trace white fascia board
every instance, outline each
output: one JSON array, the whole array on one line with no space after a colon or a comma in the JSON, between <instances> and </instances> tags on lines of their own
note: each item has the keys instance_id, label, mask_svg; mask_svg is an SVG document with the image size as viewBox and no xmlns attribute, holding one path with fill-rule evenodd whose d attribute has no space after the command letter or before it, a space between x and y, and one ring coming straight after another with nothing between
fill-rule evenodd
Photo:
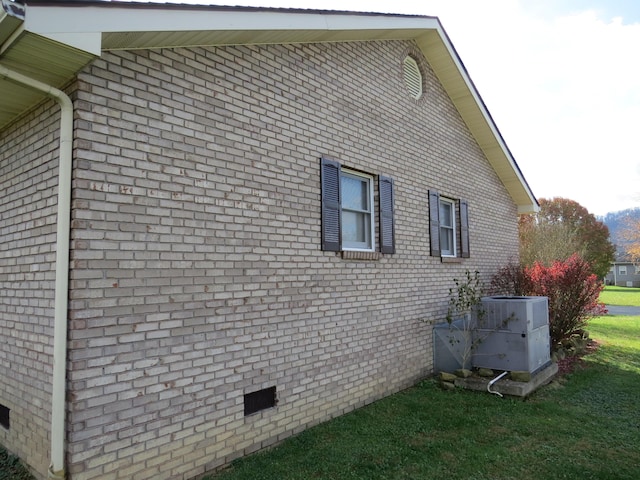
<instances>
[{"instance_id":1,"label":"white fascia board","mask_svg":"<svg viewBox=\"0 0 640 480\"><path fill-rule=\"evenodd\" d=\"M536 201L530 205L519 205L517 211L518 215L530 214L534 214L540 212L540 208Z\"/></svg>"},{"instance_id":2,"label":"white fascia board","mask_svg":"<svg viewBox=\"0 0 640 480\"><path fill-rule=\"evenodd\" d=\"M239 31L343 31L376 30L386 31L421 30L437 28L439 23L436 17L409 17L362 14L350 14L311 12L307 13L279 11L226 10L199 8L148 8L104 7L41 6L28 6L25 18L25 30L90 53L97 56L101 54L103 33L122 32Z\"/></svg>"},{"instance_id":3,"label":"white fascia board","mask_svg":"<svg viewBox=\"0 0 640 480\"><path fill-rule=\"evenodd\" d=\"M495 142L503 156L507 161L514 176L526 194L529 201L526 205L518 204L519 213L536 213L539 209L538 203L523 175L484 103L448 36L439 22L433 33L426 34L417 40L419 47L423 49L426 57L430 59L429 50L445 48L447 53L446 58L455 65L455 70L464 84L464 88L460 90L466 95L471 95L475 106L479 111L483 119L482 123L490 129L491 135L491 143ZM439 47L435 44L441 43Z\"/></svg>"},{"instance_id":4,"label":"white fascia board","mask_svg":"<svg viewBox=\"0 0 640 480\"><path fill-rule=\"evenodd\" d=\"M429 30L441 29L439 20L435 17L412 17L369 15L365 14L361 16L345 14L344 15L337 14L325 15L328 30Z\"/></svg>"},{"instance_id":5,"label":"white fascia board","mask_svg":"<svg viewBox=\"0 0 640 480\"><path fill-rule=\"evenodd\" d=\"M28 11L27 28L36 33L71 32L77 33L90 31L103 33L116 32L204 31L209 30L252 30L256 29L267 30L271 28L280 29L300 29L300 16L293 17L283 13L259 12L243 11L245 12L211 11L199 9L182 10L174 8L169 9L145 8L113 8L87 7L81 8L48 6L32 8ZM322 16L317 15L306 19L306 23L317 29L327 29L326 22Z\"/></svg>"},{"instance_id":6,"label":"white fascia board","mask_svg":"<svg viewBox=\"0 0 640 480\"><path fill-rule=\"evenodd\" d=\"M237 10L209 10L202 8L154 8L82 7L30 6L27 13L26 24L27 30L43 35L65 33L114 32L195 31L222 30L348 30L387 30L428 29L435 28L439 23L435 17L409 17L362 14L349 14L313 12L305 13L298 12Z\"/></svg>"}]
</instances>

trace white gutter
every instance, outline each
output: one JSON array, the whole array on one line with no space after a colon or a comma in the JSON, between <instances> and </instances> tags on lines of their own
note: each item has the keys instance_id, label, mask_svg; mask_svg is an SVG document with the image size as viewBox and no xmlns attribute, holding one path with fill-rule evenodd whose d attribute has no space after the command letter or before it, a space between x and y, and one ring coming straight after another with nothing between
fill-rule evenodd
<instances>
[{"instance_id":1,"label":"white gutter","mask_svg":"<svg viewBox=\"0 0 640 480\"><path fill-rule=\"evenodd\" d=\"M70 229L73 124L73 106L69 97L61 90L6 68L0 64L0 77L39 91L55 99L61 107L59 150L58 194L56 252L55 296L54 305L53 373L52 386L51 427L51 462L48 473L50 479L65 479L64 454L66 437L65 432L66 361L67 351L68 301Z\"/></svg>"}]
</instances>

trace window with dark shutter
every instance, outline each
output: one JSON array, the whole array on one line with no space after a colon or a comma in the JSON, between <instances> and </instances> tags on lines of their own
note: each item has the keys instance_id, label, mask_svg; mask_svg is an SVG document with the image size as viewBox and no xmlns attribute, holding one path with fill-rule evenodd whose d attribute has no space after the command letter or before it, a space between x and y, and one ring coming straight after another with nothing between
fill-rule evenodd
<instances>
[{"instance_id":1,"label":"window with dark shutter","mask_svg":"<svg viewBox=\"0 0 640 480\"><path fill-rule=\"evenodd\" d=\"M379 195L380 239L380 249L381 253L386 253L391 254L395 253L394 197L393 182L393 178L379 176Z\"/></svg>"},{"instance_id":2,"label":"window with dark shutter","mask_svg":"<svg viewBox=\"0 0 640 480\"><path fill-rule=\"evenodd\" d=\"M460 256L463 258L469 258L470 256L469 234L468 213L468 202L465 200L460 200L459 204L460 218Z\"/></svg>"},{"instance_id":3,"label":"window with dark shutter","mask_svg":"<svg viewBox=\"0 0 640 480\"><path fill-rule=\"evenodd\" d=\"M429 190L429 225L430 247L430 252L431 256L441 256L440 235L440 223L439 219L440 203L439 193L434 190Z\"/></svg>"},{"instance_id":4,"label":"window with dark shutter","mask_svg":"<svg viewBox=\"0 0 640 480\"><path fill-rule=\"evenodd\" d=\"M374 208L374 175L344 168L339 162L321 157L321 248L325 251L342 251L344 256L345 252L356 252L361 254L378 253L375 243L376 229L379 228L380 253L395 254L394 186L393 178L380 176L378 185L379 197L379 226L377 227Z\"/></svg>"},{"instance_id":5,"label":"window with dark shutter","mask_svg":"<svg viewBox=\"0 0 640 480\"><path fill-rule=\"evenodd\" d=\"M321 218L322 244L322 250L329 251L341 251L341 206L340 183L340 173L341 167L339 163L322 157L321 162L321 184L322 206Z\"/></svg>"}]
</instances>

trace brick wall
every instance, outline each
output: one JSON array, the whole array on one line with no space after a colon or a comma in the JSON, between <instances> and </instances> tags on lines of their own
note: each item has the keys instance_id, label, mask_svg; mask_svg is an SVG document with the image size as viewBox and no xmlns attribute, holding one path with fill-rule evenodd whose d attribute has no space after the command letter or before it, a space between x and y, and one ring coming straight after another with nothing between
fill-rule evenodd
<instances>
[{"instance_id":1,"label":"brick wall","mask_svg":"<svg viewBox=\"0 0 640 480\"><path fill-rule=\"evenodd\" d=\"M405 53L416 47L404 42L361 43L179 49L106 54L79 76L76 112L69 352L69 471L72 479L189 478L400 389L431 373L433 352L430 324L444 320L448 287L467 269L479 269L486 277L517 254L517 210L426 63L426 98L415 102L404 88L401 67ZM320 251L320 184L319 157L328 156L353 169L395 178L396 253L369 262ZM471 258L451 265L429 255L427 190L469 201ZM244 417L243 394L276 385L278 406Z\"/></svg>"},{"instance_id":2,"label":"brick wall","mask_svg":"<svg viewBox=\"0 0 640 480\"><path fill-rule=\"evenodd\" d=\"M43 478L49 465L53 328L55 273L55 257L59 115L59 109L53 101L49 101L0 133L0 277L0 403L10 409L10 430L0 427L0 444L29 462L31 468Z\"/></svg>"}]
</instances>

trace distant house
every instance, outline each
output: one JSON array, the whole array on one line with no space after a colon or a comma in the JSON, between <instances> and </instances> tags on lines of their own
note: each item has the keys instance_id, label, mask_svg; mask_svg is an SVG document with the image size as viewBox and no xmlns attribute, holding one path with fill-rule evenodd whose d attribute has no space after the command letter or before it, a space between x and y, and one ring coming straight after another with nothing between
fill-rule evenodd
<instances>
[{"instance_id":1,"label":"distant house","mask_svg":"<svg viewBox=\"0 0 640 480\"><path fill-rule=\"evenodd\" d=\"M618 261L613 263L612 267L605 277L605 284L628 287L640 287L640 266L628 261Z\"/></svg>"},{"instance_id":2,"label":"distant house","mask_svg":"<svg viewBox=\"0 0 640 480\"><path fill-rule=\"evenodd\" d=\"M91 2L0 2L0 211L0 443L26 460L38 478L103 479L191 478L415 383L433 372L432 325L444 319L449 287L466 270L479 270L485 279L518 255L517 215L537 210L537 202L437 18L338 12Z\"/></svg>"}]
</instances>

